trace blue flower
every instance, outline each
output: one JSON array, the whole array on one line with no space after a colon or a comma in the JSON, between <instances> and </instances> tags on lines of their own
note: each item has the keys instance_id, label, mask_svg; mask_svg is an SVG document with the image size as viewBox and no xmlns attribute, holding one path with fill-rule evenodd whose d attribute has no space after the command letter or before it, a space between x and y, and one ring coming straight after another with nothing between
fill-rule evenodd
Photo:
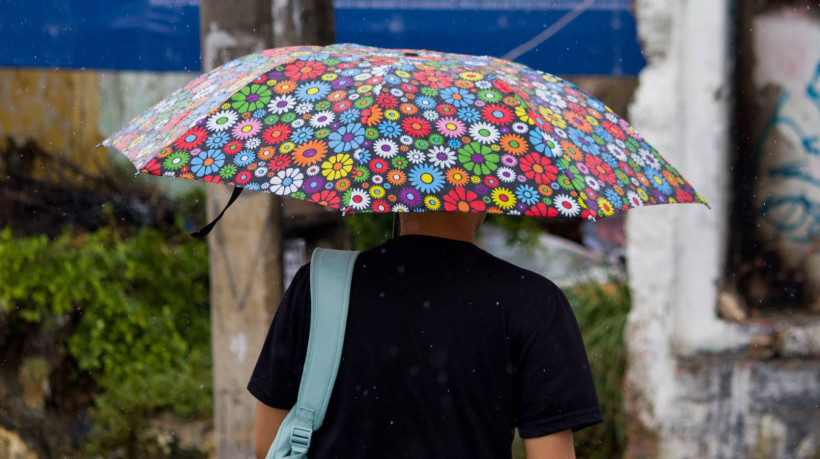
<instances>
[{"instance_id":1,"label":"blue flower","mask_svg":"<svg viewBox=\"0 0 820 459\"><path fill-rule=\"evenodd\" d=\"M320 53L316 54L310 53L312 54L307 54L299 57L299 60L306 61L321 61L325 60L329 58L329 53Z\"/></svg>"},{"instance_id":2,"label":"blue flower","mask_svg":"<svg viewBox=\"0 0 820 459\"><path fill-rule=\"evenodd\" d=\"M311 81L298 87L294 94L297 100L304 102L313 102L323 98L332 91L330 84L322 81Z\"/></svg>"},{"instance_id":3,"label":"blue flower","mask_svg":"<svg viewBox=\"0 0 820 459\"><path fill-rule=\"evenodd\" d=\"M387 120L382 122L378 125L378 129L380 133L383 137L392 138L399 136L401 132L401 129L398 124L392 121Z\"/></svg>"},{"instance_id":4,"label":"blue flower","mask_svg":"<svg viewBox=\"0 0 820 459\"><path fill-rule=\"evenodd\" d=\"M607 199L614 207L619 208L623 200L621 196L611 188L607 188L605 194Z\"/></svg>"},{"instance_id":5,"label":"blue flower","mask_svg":"<svg viewBox=\"0 0 820 459\"><path fill-rule=\"evenodd\" d=\"M253 113L253 118L258 119L264 118L267 115L267 111L264 109L260 109L262 108L255 110Z\"/></svg>"},{"instance_id":6,"label":"blue flower","mask_svg":"<svg viewBox=\"0 0 820 459\"><path fill-rule=\"evenodd\" d=\"M341 74L344 76L351 77L355 76L361 73L361 69L360 69L356 67L348 69L342 70Z\"/></svg>"},{"instance_id":7,"label":"blue flower","mask_svg":"<svg viewBox=\"0 0 820 459\"><path fill-rule=\"evenodd\" d=\"M601 155L601 159L611 167L614 169L618 167L618 162L616 158L609 153L607 152L602 152Z\"/></svg>"},{"instance_id":8,"label":"blue flower","mask_svg":"<svg viewBox=\"0 0 820 459\"><path fill-rule=\"evenodd\" d=\"M529 185L523 184L516 189L515 194L519 201L523 202L528 205L532 205L539 201L539 195L536 189Z\"/></svg>"},{"instance_id":9,"label":"blue flower","mask_svg":"<svg viewBox=\"0 0 820 459\"><path fill-rule=\"evenodd\" d=\"M597 156L601 153L599 147L593 138L582 131L573 127L570 127L568 133L572 142L583 151L589 154Z\"/></svg>"},{"instance_id":10,"label":"blue flower","mask_svg":"<svg viewBox=\"0 0 820 459\"><path fill-rule=\"evenodd\" d=\"M355 159L360 163L366 163L370 161L371 155L370 151L368 150L360 150L356 153L354 153L354 159Z\"/></svg>"},{"instance_id":11,"label":"blue flower","mask_svg":"<svg viewBox=\"0 0 820 459\"><path fill-rule=\"evenodd\" d=\"M249 182L241 187L247 190L258 191L260 190L260 188L259 184L253 182Z\"/></svg>"},{"instance_id":12,"label":"blue flower","mask_svg":"<svg viewBox=\"0 0 820 459\"><path fill-rule=\"evenodd\" d=\"M475 99L475 95L469 92L468 90L456 87L448 87L440 92L440 96L448 103L456 107L465 107L471 105Z\"/></svg>"},{"instance_id":13,"label":"blue flower","mask_svg":"<svg viewBox=\"0 0 820 459\"><path fill-rule=\"evenodd\" d=\"M218 149L224 146L229 140L229 134L226 132L214 132L207 138L205 143L208 148L213 149Z\"/></svg>"},{"instance_id":14,"label":"blue flower","mask_svg":"<svg viewBox=\"0 0 820 459\"><path fill-rule=\"evenodd\" d=\"M421 164L414 167L408 174L408 178L412 186L424 193L435 193L443 188L445 181L444 174L437 168L429 164Z\"/></svg>"},{"instance_id":15,"label":"blue flower","mask_svg":"<svg viewBox=\"0 0 820 459\"><path fill-rule=\"evenodd\" d=\"M655 188L665 195L670 195L672 192L672 187L660 173L651 168L647 167L643 171L649 180L653 188Z\"/></svg>"},{"instance_id":16,"label":"blue flower","mask_svg":"<svg viewBox=\"0 0 820 459\"><path fill-rule=\"evenodd\" d=\"M394 74L391 73L384 76L384 82L388 84L389 85L396 85L401 83L401 78Z\"/></svg>"},{"instance_id":17,"label":"blue flower","mask_svg":"<svg viewBox=\"0 0 820 459\"><path fill-rule=\"evenodd\" d=\"M352 151L360 147L364 140L365 129L363 125L359 123L352 123L341 127L337 130L331 133L328 138L329 139L328 144L337 153Z\"/></svg>"},{"instance_id":18,"label":"blue flower","mask_svg":"<svg viewBox=\"0 0 820 459\"><path fill-rule=\"evenodd\" d=\"M218 171L224 163L225 159L225 154L218 150L207 150L192 158L191 163L191 171L198 177L202 177L206 175L212 174Z\"/></svg>"},{"instance_id":19,"label":"blue flower","mask_svg":"<svg viewBox=\"0 0 820 459\"><path fill-rule=\"evenodd\" d=\"M466 122L475 122L481 120L481 116L477 109L471 108L463 108L458 110L457 114L459 118Z\"/></svg>"},{"instance_id":20,"label":"blue flower","mask_svg":"<svg viewBox=\"0 0 820 459\"><path fill-rule=\"evenodd\" d=\"M291 140L298 144L304 143L312 139L314 135L314 130L307 126L297 129L291 136Z\"/></svg>"},{"instance_id":21,"label":"blue flower","mask_svg":"<svg viewBox=\"0 0 820 459\"><path fill-rule=\"evenodd\" d=\"M454 149L457 149L462 147L462 142L458 139L452 139L448 140L448 146Z\"/></svg>"},{"instance_id":22,"label":"blue flower","mask_svg":"<svg viewBox=\"0 0 820 459\"><path fill-rule=\"evenodd\" d=\"M234 163L238 166L243 167L247 166L253 162L256 157L254 152L247 150L243 150L235 155L234 159Z\"/></svg>"},{"instance_id":23,"label":"blue flower","mask_svg":"<svg viewBox=\"0 0 820 459\"><path fill-rule=\"evenodd\" d=\"M550 139L548 135L544 133L541 129L537 127L530 131L529 138L530 142L537 152L541 153L548 157L555 157L554 149L558 147L554 140Z\"/></svg>"},{"instance_id":24,"label":"blue flower","mask_svg":"<svg viewBox=\"0 0 820 459\"><path fill-rule=\"evenodd\" d=\"M425 96L419 96L414 99L416 105L421 109L434 109L437 105L436 101L432 98Z\"/></svg>"},{"instance_id":25,"label":"blue flower","mask_svg":"<svg viewBox=\"0 0 820 459\"><path fill-rule=\"evenodd\" d=\"M343 123L351 123L356 120L360 118L360 110L352 108L342 112L338 120Z\"/></svg>"}]
</instances>

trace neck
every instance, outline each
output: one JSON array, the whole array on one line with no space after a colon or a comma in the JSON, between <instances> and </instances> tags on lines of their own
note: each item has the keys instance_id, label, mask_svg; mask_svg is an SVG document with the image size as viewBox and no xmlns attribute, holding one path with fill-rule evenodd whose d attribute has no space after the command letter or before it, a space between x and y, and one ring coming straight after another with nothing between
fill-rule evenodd
<instances>
[{"instance_id":1,"label":"neck","mask_svg":"<svg viewBox=\"0 0 820 459\"><path fill-rule=\"evenodd\" d=\"M436 212L428 213L414 213L400 214L401 224L400 235L424 235L463 241L475 244L475 234L483 216L474 215L467 214Z\"/></svg>"}]
</instances>

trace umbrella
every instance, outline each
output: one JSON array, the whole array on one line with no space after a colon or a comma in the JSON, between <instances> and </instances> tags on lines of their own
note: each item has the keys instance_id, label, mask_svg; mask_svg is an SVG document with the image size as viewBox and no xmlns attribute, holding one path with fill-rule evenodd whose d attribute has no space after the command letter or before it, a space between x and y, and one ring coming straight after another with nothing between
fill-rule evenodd
<instances>
[{"instance_id":1,"label":"umbrella","mask_svg":"<svg viewBox=\"0 0 820 459\"><path fill-rule=\"evenodd\" d=\"M218 183L314 202L346 213L420 211L484 212L545 217L601 218L619 211L648 204L706 202L680 174L622 118L604 104L566 80L504 59L420 50L395 50L336 43L325 47L305 46L271 49L239 58L195 79L102 142L124 153L141 173Z\"/></svg>"}]
</instances>

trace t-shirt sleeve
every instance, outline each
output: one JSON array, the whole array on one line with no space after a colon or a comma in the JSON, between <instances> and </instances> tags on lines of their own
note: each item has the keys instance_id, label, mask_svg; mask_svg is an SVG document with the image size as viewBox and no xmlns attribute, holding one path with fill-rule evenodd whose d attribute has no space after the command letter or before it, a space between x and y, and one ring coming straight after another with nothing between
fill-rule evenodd
<instances>
[{"instance_id":1,"label":"t-shirt sleeve","mask_svg":"<svg viewBox=\"0 0 820 459\"><path fill-rule=\"evenodd\" d=\"M517 427L522 438L538 437L570 429L575 431L604 421L594 384L586 352L576 319L565 296L558 287L551 285L544 299L540 300L537 309L531 310L533 318L522 331L523 339L516 364L516 383L518 387L518 404Z\"/></svg>"},{"instance_id":2,"label":"t-shirt sleeve","mask_svg":"<svg viewBox=\"0 0 820 459\"><path fill-rule=\"evenodd\" d=\"M286 292L276 312L247 388L251 394L264 404L279 409L291 409L296 402L306 354L310 319L309 263L298 270Z\"/></svg>"}]
</instances>

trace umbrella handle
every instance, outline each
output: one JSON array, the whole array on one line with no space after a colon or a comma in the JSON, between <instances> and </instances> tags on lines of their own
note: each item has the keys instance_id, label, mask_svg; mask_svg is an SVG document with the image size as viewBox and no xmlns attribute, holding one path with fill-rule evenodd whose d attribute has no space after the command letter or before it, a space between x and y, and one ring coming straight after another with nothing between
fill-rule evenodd
<instances>
[{"instance_id":1,"label":"umbrella handle","mask_svg":"<svg viewBox=\"0 0 820 459\"><path fill-rule=\"evenodd\" d=\"M235 187L231 196L227 204L216 218L208 224L202 228L190 234L195 238L203 238L208 235L213 228L216 224L223 216L225 212L236 200L243 190L243 188Z\"/></svg>"}]
</instances>

